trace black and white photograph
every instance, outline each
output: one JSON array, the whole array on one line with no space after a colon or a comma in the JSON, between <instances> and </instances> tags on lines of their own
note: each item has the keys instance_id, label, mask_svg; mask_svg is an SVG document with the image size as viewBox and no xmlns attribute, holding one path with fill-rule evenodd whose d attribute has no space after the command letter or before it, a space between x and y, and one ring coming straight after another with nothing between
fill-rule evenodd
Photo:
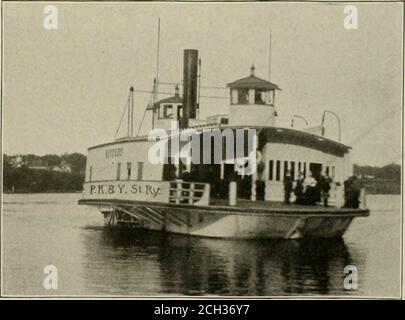
<instances>
[{"instance_id":1,"label":"black and white photograph","mask_svg":"<svg viewBox=\"0 0 405 320\"><path fill-rule=\"evenodd\" d=\"M396 2L127 2L3 1L2 5L2 91L1 296L8 298L227 298L402 299L402 250L403 215L402 208L404 3Z\"/></svg>"}]
</instances>

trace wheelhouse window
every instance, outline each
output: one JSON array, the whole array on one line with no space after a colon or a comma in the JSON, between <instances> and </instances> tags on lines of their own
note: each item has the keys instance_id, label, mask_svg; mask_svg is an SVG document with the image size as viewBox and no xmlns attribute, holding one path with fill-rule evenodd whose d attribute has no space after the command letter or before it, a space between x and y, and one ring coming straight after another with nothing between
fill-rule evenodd
<instances>
[{"instance_id":1,"label":"wheelhouse window","mask_svg":"<svg viewBox=\"0 0 405 320\"><path fill-rule=\"evenodd\" d=\"M242 88L237 90L238 94L238 99L237 104L248 104L249 102L249 89L246 89Z\"/></svg>"},{"instance_id":2,"label":"wheelhouse window","mask_svg":"<svg viewBox=\"0 0 405 320\"><path fill-rule=\"evenodd\" d=\"M255 92L255 101L254 99L255 104L266 104L266 91L264 90L256 89Z\"/></svg>"},{"instance_id":3,"label":"wheelhouse window","mask_svg":"<svg viewBox=\"0 0 405 320\"><path fill-rule=\"evenodd\" d=\"M120 180L121 176L121 163L119 163L121 162L117 163L117 169L116 176L116 180Z\"/></svg>"},{"instance_id":4,"label":"wheelhouse window","mask_svg":"<svg viewBox=\"0 0 405 320\"><path fill-rule=\"evenodd\" d=\"M172 119L173 117L173 105L164 105L163 108L163 118L166 119Z\"/></svg>"}]
</instances>

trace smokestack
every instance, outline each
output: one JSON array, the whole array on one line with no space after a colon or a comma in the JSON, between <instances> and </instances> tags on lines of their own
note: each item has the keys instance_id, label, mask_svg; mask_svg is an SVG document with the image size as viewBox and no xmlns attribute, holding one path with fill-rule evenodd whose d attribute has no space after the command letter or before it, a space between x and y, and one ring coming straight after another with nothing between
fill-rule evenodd
<instances>
[{"instance_id":1,"label":"smokestack","mask_svg":"<svg viewBox=\"0 0 405 320\"><path fill-rule=\"evenodd\" d=\"M196 119L197 99L198 62L198 50L192 49L185 49L184 52L183 80L183 107L182 128L187 128L189 125L189 119Z\"/></svg>"}]
</instances>

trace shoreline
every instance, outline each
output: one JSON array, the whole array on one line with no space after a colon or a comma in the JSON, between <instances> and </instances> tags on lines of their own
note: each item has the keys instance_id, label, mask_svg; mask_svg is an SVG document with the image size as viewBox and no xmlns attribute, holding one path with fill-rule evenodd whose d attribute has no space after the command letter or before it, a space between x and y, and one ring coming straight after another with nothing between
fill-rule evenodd
<instances>
[{"instance_id":1,"label":"shoreline","mask_svg":"<svg viewBox=\"0 0 405 320\"><path fill-rule=\"evenodd\" d=\"M82 193L82 191L66 191L50 190L52 191L34 192L26 191L12 192L8 191L4 191L3 194L40 194L71 194Z\"/></svg>"}]
</instances>

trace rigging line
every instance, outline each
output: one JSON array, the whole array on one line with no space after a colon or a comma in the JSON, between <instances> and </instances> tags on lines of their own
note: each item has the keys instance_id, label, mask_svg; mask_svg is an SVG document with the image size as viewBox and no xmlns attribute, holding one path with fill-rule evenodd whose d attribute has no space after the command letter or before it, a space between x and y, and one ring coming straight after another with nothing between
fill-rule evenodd
<instances>
[{"instance_id":1,"label":"rigging line","mask_svg":"<svg viewBox=\"0 0 405 320\"><path fill-rule=\"evenodd\" d=\"M220 89L225 90L230 89L226 87L216 86L209 86L201 85L201 88L208 89L206 88L211 89Z\"/></svg>"},{"instance_id":2,"label":"rigging line","mask_svg":"<svg viewBox=\"0 0 405 320\"><path fill-rule=\"evenodd\" d=\"M201 95L200 97L206 98L219 99L229 99L229 97L221 96L211 96ZM153 93L153 91L147 90L138 89L134 89L134 92L147 93ZM157 92L157 93L165 95L173 95L173 93L165 92L159 91L161 92Z\"/></svg>"},{"instance_id":3,"label":"rigging line","mask_svg":"<svg viewBox=\"0 0 405 320\"><path fill-rule=\"evenodd\" d=\"M230 88L219 86L212 86L204 85L200 85L201 88L208 89L216 89L227 90ZM179 85L184 82L182 81L176 83L174 82L159 82L159 84L166 85Z\"/></svg>"},{"instance_id":4,"label":"rigging line","mask_svg":"<svg viewBox=\"0 0 405 320\"><path fill-rule=\"evenodd\" d=\"M365 129L353 139L351 140L350 144L352 145L360 141L365 137L371 132L375 130L378 126L379 127L398 113L402 109L398 109L390 112L381 120L376 121Z\"/></svg>"},{"instance_id":5,"label":"rigging line","mask_svg":"<svg viewBox=\"0 0 405 320\"><path fill-rule=\"evenodd\" d=\"M229 97L217 96L208 96L202 95L199 97L203 98L218 99L227 99L228 101Z\"/></svg>"},{"instance_id":6,"label":"rigging line","mask_svg":"<svg viewBox=\"0 0 405 320\"><path fill-rule=\"evenodd\" d=\"M146 107L143 113L142 119L138 128L138 130L136 136L137 138L139 134L142 127L142 125L144 121L146 114L147 109Z\"/></svg>"},{"instance_id":7,"label":"rigging line","mask_svg":"<svg viewBox=\"0 0 405 320\"><path fill-rule=\"evenodd\" d=\"M125 115L126 111L128 107L129 101L129 96L128 98L126 104L121 117L118 128L117 129L115 134L115 138L116 138L120 128Z\"/></svg>"},{"instance_id":8,"label":"rigging line","mask_svg":"<svg viewBox=\"0 0 405 320\"><path fill-rule=\"evenodd\" d=\"M159 81L159 84L166 85L179 85L184 81L180 81L176 83L177 82L167 82Z\"/></svg>"},{"instance_id":9,"label":"rigging line","mask_svg":"<svg viewBox=\"0 0 405 320\"><path fill-rule=\"evenodd\" d=\"M146 107L143 114L140 124L138 128L138 130L135 137L137 137L139 134L143 124L146 114L148 107ZM149 105L152 105L153 95L152 93L150 96L149 103ZM154 117L154 115L152 111L152 117ZM154 108L154 106L151 107ZM151 110L153 111L153 109Z\"/></svg>"}]
</instances>

